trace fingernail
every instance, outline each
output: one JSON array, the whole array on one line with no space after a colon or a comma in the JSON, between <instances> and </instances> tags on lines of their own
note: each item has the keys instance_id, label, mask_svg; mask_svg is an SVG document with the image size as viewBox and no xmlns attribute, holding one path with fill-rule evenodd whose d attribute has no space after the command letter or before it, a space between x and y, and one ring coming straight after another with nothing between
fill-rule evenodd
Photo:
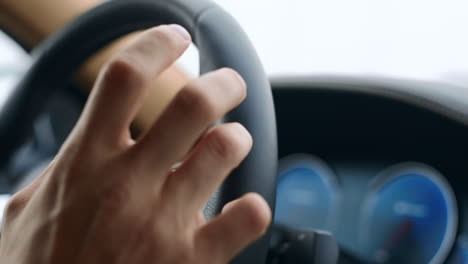
<instances>
[{"instance_id":1,"label":"fingernail","mask_svg":"<svg viewBox=\"0 0 468 264\"><path fill-rule=\"evenodd\" d=\"M168 25L169 28L180 35L183 39L188 40L192 39L191 38L191 37L187 30L181 26L176 24L175 24Z\"/></svg>"},{"instance_id":2,"label":"fingernail","mask_svg":"<svg viewBox=\"0 0 468 264\"><path fill-rule=\"evenodd\" d=\"M238 79L243 85L245 87L247 87L247 85L243 77L236 71L234 71L235 74Z\"/></svg>"},{"instance_id":3,"label":"fingernail","mask_svg":"<svg viewBox=\"0 0 468 264\"><path fill-rule=\"evenodd\" d=\"M246 87L246 83L242 76L235 70L231 68L223 68L216 70L219 71L224 71L224 72L232 74L244 87Z\"/></svg>"}]
</instances>

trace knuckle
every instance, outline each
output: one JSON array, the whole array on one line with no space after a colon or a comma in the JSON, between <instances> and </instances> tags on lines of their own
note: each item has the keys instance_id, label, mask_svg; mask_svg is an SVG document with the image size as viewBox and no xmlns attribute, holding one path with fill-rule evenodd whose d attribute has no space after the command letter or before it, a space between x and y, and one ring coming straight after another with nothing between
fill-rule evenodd
<instances>
[{"instance_id":1,"label":"knuckle","mask_svg":"<svg viewBox=\"0 0 468 264\"><path fill-rule=\"evenodd\" d=\"M113 88L120 87L129 87L136 88L142 86L145 80L144 71L144 67L140 65L138 61L135 57L130 55L124 52L119 55L109 63L106 70L104 74L104 82L108 84Z\"/></svg>"},{"instance_id":2,"label":"knuckle","mask_svg":"<svg viewBox=\"0 0 468 264\"><path fill-rule=\"evenodd\" d=\"M5 206L4 212L7 217L16 215L17 214L18 214L25 205L27 201L21 192L12 196Z\"/></svg>"},{"instance_id":3,"label":"knuckle","mask_svg":"<svg viewBox=\"0 0 468 264\"><path fill-rule=\"evenodd\" d=\"M239 133L240 128L233 128L241 125L232 125L221 129L219 128L212 131L209 141L209 147L211 150L219 159L234 163L239 163L246 155L248 151L249 147L249 143L245 136Z\"/></svg>"},{"instance_id":4,"label":"knuckle","mask_svg":"<svg viewBox=\"0 0 468 264\"><path fill-rule=\"evenodd\" d=\"M215 103L203 89L194 84L192 84L183 89L177 96L177 108L184 114L188 116L193 116L199 119L210 121L215 121L216 117L216 107Z\"/></svg>"}]
</instances>

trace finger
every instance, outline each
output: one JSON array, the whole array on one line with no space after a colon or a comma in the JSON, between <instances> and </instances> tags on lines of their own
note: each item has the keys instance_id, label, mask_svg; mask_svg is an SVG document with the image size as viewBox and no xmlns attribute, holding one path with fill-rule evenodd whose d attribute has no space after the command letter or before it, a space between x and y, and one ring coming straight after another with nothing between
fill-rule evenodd
<instances>
[{"instance_id":1,"label":"finger","mask_svg":"<svg viewBox=\"0 0 468 264\"><path fill-rule=\"evenodd\" d=\"M142 162L142 169L152 172L150 176L152 179L155 172L168 171L173 164L179 161L187 154L194 144L209 126L243 101L246 95L246 90L245 83L239 75L234 71L230 69L222 69L207 74L189 84L180 91L168 107L143 138L139 141L135 147L136 153L135 155L137 162Z\"/></svg>"},{"instance_id":2,"label":"finger","mask_svg":"<svg viewBox=\"0 0 468 264\"><path fill-rule=\"evenodd\" d=\"M202 211L199 211L195 220L196 221L195 225L197 228L202 226L206 224L207 220L205 216Z\"/></svg>"},{"instance_id":3,"label":"finger","mask_svg":"<svg viewBox=\"0 0 468 264\"><path fill-rule=\"evenodd\" d=\"M250 193L233 202L229 203L222 213L213 220L198 230L196 237L196 242L200 252L214 261L212 263L225 263L233 258L244 248L250 243L259 238L266 230L271 220L271 212L265 200L259 194Z\"/></svg>"},{"instance_id":4,"label":"finger","mask_svg":"<svg viewBox=\"0 0 468 264\"><path fill-rule=\"evenodd\" d=\"M163 197L190 216L202 208L211 195L232 170L238 166L242 160L246 157L252 146L252 137L244 127L238 123L229 123L220 125L208 131L187 159L168 179L165 187Z\"/></svg>"},{"instance_id":5,"label":"finger","mask_svg":"<svg viewBox=\"0 0 468 264\"><path fill-rule=\"evenodd\" d=\"M55 158L44 171L36 178L29 184L22 189L15 193L9 200L5 208L5 218L10 218L15 216L19 214L26 206L36 192L49 175L49 172L54 168L56 163Z\"/></svg>"},{"instance_id":6,"label":"finger","mask_svg":"<svg viewBox=\"0 0 468 264\"><path fill-rule=\"evenodd\" d=\"M153 28L142 33L128 46L118 53L103 69L98 78L85 111L86 129L92 136L94 143L101 143L114 145L128 143L129 138L129 125L134 118L147 92L149 84L156 76L170 66L188 47L191 41L190 36L183 28L177 25L169 25Z\"/></svg>"}]
</instances>

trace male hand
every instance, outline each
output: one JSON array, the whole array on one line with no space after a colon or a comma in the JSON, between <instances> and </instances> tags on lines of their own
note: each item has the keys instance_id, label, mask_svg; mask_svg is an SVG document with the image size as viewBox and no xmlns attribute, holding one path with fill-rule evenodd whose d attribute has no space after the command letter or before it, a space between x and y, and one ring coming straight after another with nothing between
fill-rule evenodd
<instances>
[{"instance_id":1,"label":"male hand","mask_svg":"<svg viewBox=\"0 0 468 264\"><path fill-rule=\"evenodd\" d=\"M130 136L129 127L145 97L150 83L185 51L191 42L189 34L180 26L170 25L147 30L117 55L102 69L89 100L78 123L54 160L36 181L12 197L5 212L0 248L0 262L15 264L55 264L74 263L78 264L157 263L226 263L265 231L271 219L271 213L265 201L258 194L248 194L226 205L222 214L207 223L201 213L205 202L224 179L247 156L252 144L251 136L241 124L228 123L210 127L213 123L242 102L246 94L245 83L237 73L229 69L223 69L204 75L185 86L147 132L134 141ZM171 170L172 166L183 159L182 165L175 170Z\"/></svg>"}]
</instances>

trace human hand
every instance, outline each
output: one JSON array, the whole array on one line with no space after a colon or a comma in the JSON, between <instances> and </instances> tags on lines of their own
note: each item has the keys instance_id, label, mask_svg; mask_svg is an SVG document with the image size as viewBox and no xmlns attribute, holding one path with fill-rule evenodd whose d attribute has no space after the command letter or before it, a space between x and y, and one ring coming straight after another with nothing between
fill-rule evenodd
<instances>
[{"instance_id":1,"label":"human hand","mask_svg":"<svg viewBox=\"0 0 468 264\"><path fill-rule=\"evenodd\" d=\"M230 110L240 104L246 95L245 84L240 76L231 69L223 69L204 75L185 86L147 132L134 141L130 136L129 127L147 93L150 82L174 62L187 48L192 40L187 32L179 26L171 25L149 29L112 59L102 70L80 120L54 160L36 181L12 197L5 212L0 248L0 262L20 264L107 263L226 263L243 248L256 239L265 231L271 219L271 213L265 201L258 194L248 194L226 205L221 215L207 222L201 212L206 201L231 170L238 166L250 150L252 143L250 135L240 124L232 123L210 126ZM183 165L172 171L172 165L183 159Z\"/></svg>"}]
</instances>

